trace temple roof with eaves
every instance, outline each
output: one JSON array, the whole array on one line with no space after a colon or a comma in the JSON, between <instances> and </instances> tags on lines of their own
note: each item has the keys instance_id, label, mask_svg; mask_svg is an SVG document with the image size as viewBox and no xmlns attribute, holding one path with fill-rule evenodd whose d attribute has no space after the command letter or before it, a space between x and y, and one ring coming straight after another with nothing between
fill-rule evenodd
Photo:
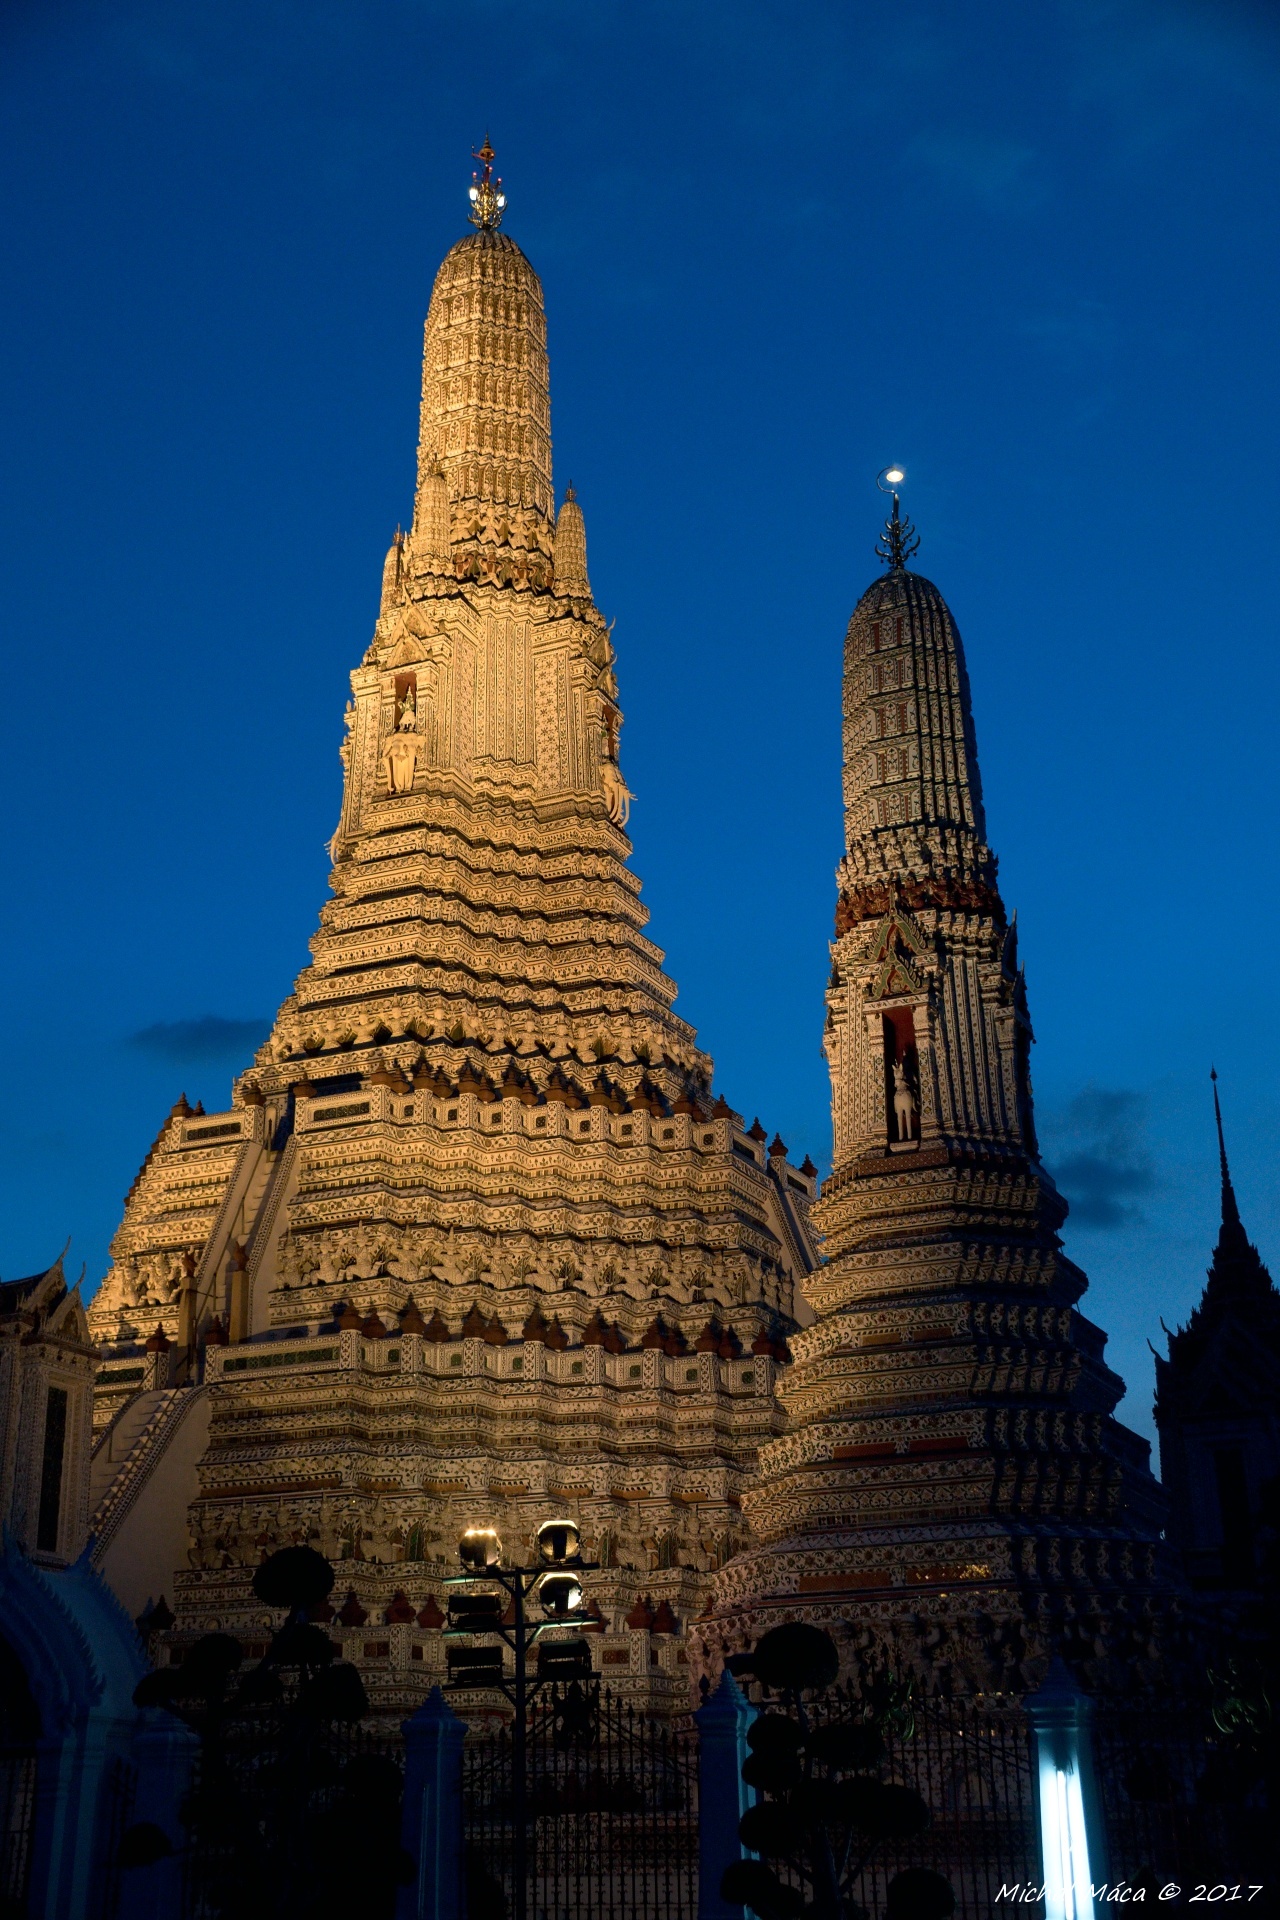
<instances>
[{"instance_id":1,"label":"temple roof with eaves","mask_svg":"<svg viewBox=\"0 0 1280 1920\"><path fill-rule=\"evenodd\" d=\"M1221 1223L1204 1291L1185 1326L1169 1334L1168 1358L1157 1356L1157 1415L1194 1413L1223 1415L1257 1410L1265 1406L1280 1412L1280 1292L1242 1223L1227 1158L1215 1074L1214 1099L1219 1148L1221 1187Z\"/></svg>"}]
</instances>

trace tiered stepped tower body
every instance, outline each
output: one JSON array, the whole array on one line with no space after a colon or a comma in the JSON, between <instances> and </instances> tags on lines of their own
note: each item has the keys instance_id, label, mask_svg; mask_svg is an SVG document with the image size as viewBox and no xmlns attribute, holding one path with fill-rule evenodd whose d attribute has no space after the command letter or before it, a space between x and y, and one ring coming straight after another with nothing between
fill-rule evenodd
<instances>
[{"instance_id":1,"label":"tiered stepped tower body","mask_svg":"<svg viewBox=\"0 0 1280 1920\"><path fill-rule=\"evenodd\" d=\"M1018 1686L1055 1641L1107 1661L1150 1647L1161 1510L1144 1443L1112 1417L1124 1384L1103 1362L1104 1334L1078 1311L1086 1277L1063 1253L1058 1235L1067 1209L1039 1160L1033 1122L1026 990L986 835L968 684L959 634L938 588L906 567L912 539L895 502L883 552L891 565L858 602L847 633L844 672L844 791L847 852L841 864L825 1040L832 1081L834 1165L815 1212L827 1260L805 1285L818 1319L794 1340L795 1365L780 1386L788 1431L765 1447L745 1508L758 1543L717 1578L715 1611L700 1636L708 1665L783 1614L849 1622L863 1657L929 1673L933 1684Z\"/></svg>"},{"instance_id":2,"label":"tiered stepped tower body","mask_svg":"<svg viewBox=\"0 0 1280 1920\"><path fill-rule=\"evenodd\" d=\"M137 1180L91 1320L106 1353L98 1379L99 1427L120 1422L134 1395L188 1383L209 1398L210 1428L196 1487L175 1470L167 1507L178 1575L163 1586L183 1630L254 1628L250 1571L272 1546L306 1539L338 1561L342 1627L376 1700L391 1708L415 1699L442 1667L437 1611L463 1526L491 1522L518 1554L542 1518L572 1513L601 1569L589 1589L606 1631L596 1644L613 1680L683 1693L687 1680L680 1630L743 1535L739 1503L760 1445L780 1424L773 1387L813 1249L806 1217L815 1182L711 1092L712 1064L680 1018L629 867L613 646L589 587L583 516L571 493L554 513L545 324L539 278L498 224L502 204L486 158L469 233L442 262L426 319L417 497L411 532L391 545L373 642L352 677L331 885L310 960L224 1115L174 1109Z\"/></svg>"}]
</instances>

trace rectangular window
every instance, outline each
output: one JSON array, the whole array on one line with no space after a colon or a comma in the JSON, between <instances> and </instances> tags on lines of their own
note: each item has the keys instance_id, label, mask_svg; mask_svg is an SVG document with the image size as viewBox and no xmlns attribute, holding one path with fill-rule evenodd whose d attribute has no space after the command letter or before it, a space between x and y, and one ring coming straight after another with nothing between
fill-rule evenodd
<instances>
[{"instance_id":1,"label":"rectangular window","mask_svg":"<svg viewBox=\"0 0 1280 1920\"><path fill-rule=\"evenodd\" d=\"M887 710L879 707L876 711L876 726L877 736L881 738L885 737L888 731L888 717Z\"/></svg>"},{"instance_id":2,"label":"rectangular window","mask_svg":"<svg viewBox=\"0 0 1280 1920\"><path fill-rule=\"evenodd\" d=\"M879 652L881 645L881 630L879 622L873 622L871 626L871 647L873 652Z\"/></svg>"},{"instance_id":3,"label":"rectangular window","mask_svg":"<svg viewBox=\"0 0 1280 1920\"><path fill-rule=\"evenodd\" d=\"M873 693L878 693L883 690L884 682L884 669L880 663L876 663L871 670L871 688Z\"/></svg>"},{"instance_id":4,"label":"rectangular window","mask_svg":"<svg viewBox=\"0 0 1280 1920\"><path fill-rule=\"evenodd\" d=\"M883 783L888 779L888 753L881 752L876 755L877 780Z\"/></svg>"},{"instance_id":5,"label":"rectangular window","mask_svg":"<svg viewBox=\"0 0 1280 1920\"><path fill-rule=\"evenodd\" d=\"M903 618L899 615L895 620L895 637L897 642L901 643L903 639Z\"/></svg>"},{"instance_id":6,"label":"rectangular window","mask_svg":"<svg viewBox=\"0 0 1280 1920\"><path fill-rule=\"evenodd\" d=\"M905 748L898 751L898 770L899 778L906 779L909 775L910 768L909 753Z\"/></svg>"},{"instance_id":7,"label":"rectangular window","mask_svg":"<svg viewBox=\"0 0 1280 1920\"><path fill-rule=\"evenodd\" d=\"M897 731L906 732L908 722L907 718L908 710L906 703L899 703L895 710L897 726Z\"/></svg>"},{"instance_id":8,"label":"rectangular window","mask_svg":"<svg viewBox=\"0 0 1280 1920\"><path fill-rule=\"evenodd\" d=\"M48 1390L43 1446L37 1536L37 1549L44 1552L56 1552L58 1543L68 1404L68 1394L64 1388L50 1386Z\"/></svg>"}]
</instances>

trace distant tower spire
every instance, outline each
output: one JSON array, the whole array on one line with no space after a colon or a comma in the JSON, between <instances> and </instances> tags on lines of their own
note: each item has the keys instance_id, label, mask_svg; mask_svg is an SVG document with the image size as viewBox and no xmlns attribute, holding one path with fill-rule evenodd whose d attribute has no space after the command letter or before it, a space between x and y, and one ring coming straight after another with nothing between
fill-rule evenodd
<instances>
[{"instance_id":1,"label":"distant tower spire","mask_svg":"<svg viewBox=\"0 0 1280 1920\"><path fill-rule=\"evenodd\" d=\"M912 521L900 519L900 502L897 487L905 477L901 469L892 466L878 475L877 484L883 490L892 494L892 507L890 517L886 520L882 539L878 541L875 549L877 556L888 562L891 571L896 572L905 570L907 560L919 549L920 541ZM887 488L884 483L887 479L891 483Z\"/></svg>"},{"instance_id":2,"label":"distant tower spire","mask_svg":"<svg viewBox=\"0 0 1280 1920\"><path fill-rule=\"evenodd\" d=\"M1217 1084L1216 1068L1210 1068L1220 1160L1221 1184L1221 1222L1220 1245L1225 1245L1237 1236L1244 1243L1245 1235L1231 1178L1226 1150Z\"/></svg>"},{"instance_id":3,"label":"distant tower spire","mask_svg":"<svg viewBox=\"0 0 1280 1920\"><path fill-rule=\"evenodd\" d=\"M1204 1303L1229 1297L1238 1301L1243 1296L1271 1298L1274 1294L1274 1288L1268 1271L1242 1224L1227 1159L1217 1086L1216 1070L1211 1069L1221 1171L1221 1225L1209 1272Z\"/></svg>"},{"instance_id":4,"label":"distant tower spire","mask_svg":"<svg viewBox=\"0 0 1280 1920\"><path fill-rule=\"evenodd\" d=\"M494 177L492 170L495 154L487 132L481 149L473 152L473 157L481 162L483 171L478 175L474 172L469 194L471 209L469 216L472 224L481 229L495 229L500 226L506 204L501 177Z\"/></svg>"}]
</instances>

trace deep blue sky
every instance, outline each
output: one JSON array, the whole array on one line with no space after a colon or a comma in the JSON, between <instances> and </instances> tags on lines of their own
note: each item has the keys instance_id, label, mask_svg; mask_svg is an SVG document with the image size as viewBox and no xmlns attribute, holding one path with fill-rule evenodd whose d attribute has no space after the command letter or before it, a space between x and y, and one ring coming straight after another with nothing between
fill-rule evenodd
<instances>
[{"instance_id":1,"label":"deep blue sky","mask_svg":"<svg viewBox=\"0 0 1280 1920\"><path fill-rule=\"evenodd\" d=\"M931 0L624 2L9 0L0 16L0 452L6 898L3 1273L44 1265L68 1236L96 1282L126 1186L178 1091L216 1107L302 962L324 893L346 676L368 641L387 538L410 511L422 319L438 259L463 230L470 150L490 128L510 196L508 226L545 280L557 474L584 502L596 598L616 624L636 858L659 939L730 1100L824 1162L829 1134L819 1037L839 833L839 663L848 611L876 570L877 468L902 460L925 571L944 588L967 642L991 835L1020 921L1038 1044L1033 1064L1047 1154L1076 1203L1067 1238L1130 1387L1124 1417L1149 1429L1151 1336L1197 1297L1217 1220L1208 1066L1218 1063L1243 1213L1265 1256L1280 1256L1276 1184L1280 1019L1267 971L1276 946L1277 257L1280 43L1271 6L1239 0Z\"/></svg>"}]
</instances>

